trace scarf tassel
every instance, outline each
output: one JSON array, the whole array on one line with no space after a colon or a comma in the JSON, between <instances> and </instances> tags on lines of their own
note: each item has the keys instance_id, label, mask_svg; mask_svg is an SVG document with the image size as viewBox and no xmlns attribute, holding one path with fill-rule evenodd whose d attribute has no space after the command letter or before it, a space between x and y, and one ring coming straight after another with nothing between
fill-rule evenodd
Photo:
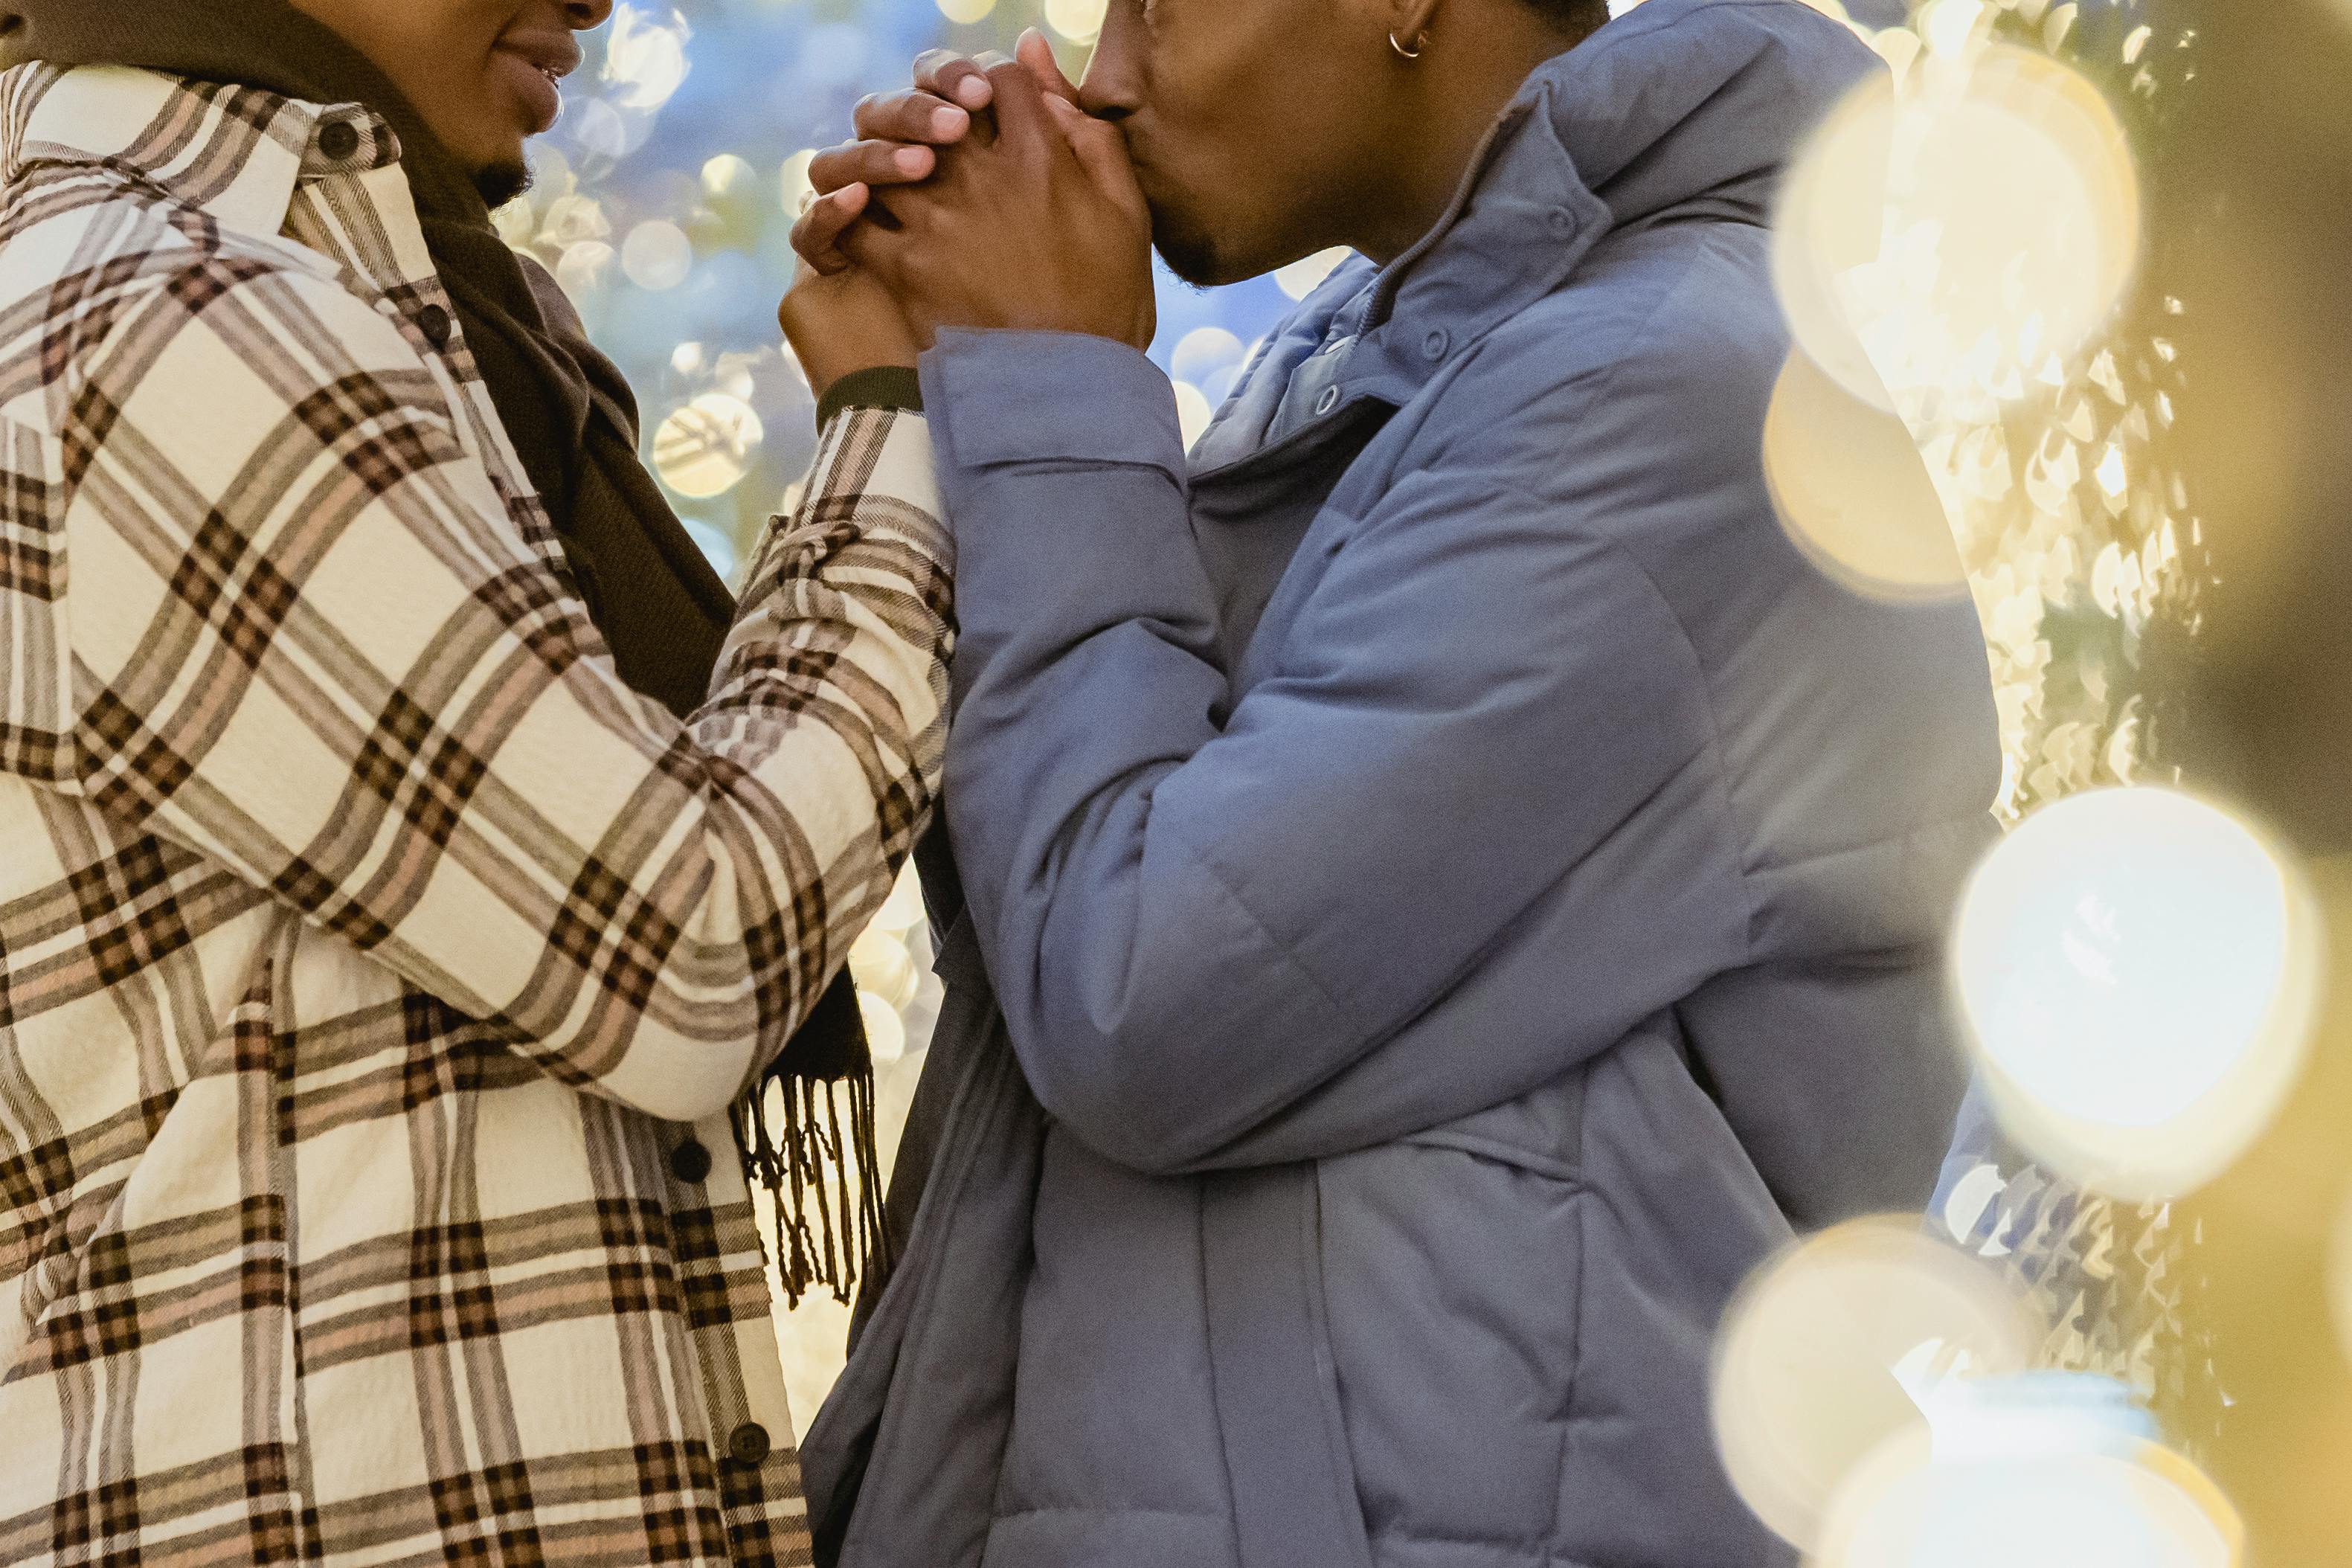
<instances>
[{"instance_id":1,"label":"scarf tassel","mask_svg":"<svg viewBox=\"0 0 2352 1568\"><path fill-rule=\"evenodd\" d=\"M812 1288L824 1287L843 1305L852 1304L859 1280L890 1266L889 1243L884 1221L884 1191L877 1142L875 1080L870 1067L831 1081L772 1075L736 1107L735 1131L746 1170L772 1197L773 1233L771 1255L789 1307L797 1307Z\"/></svg>"}]
</instances>

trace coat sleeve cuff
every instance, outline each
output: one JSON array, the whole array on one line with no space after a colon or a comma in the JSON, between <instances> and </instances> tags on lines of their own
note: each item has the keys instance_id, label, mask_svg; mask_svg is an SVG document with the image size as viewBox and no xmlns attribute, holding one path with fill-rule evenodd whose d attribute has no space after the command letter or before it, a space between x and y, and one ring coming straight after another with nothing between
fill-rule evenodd
<instances>
[{"instance_id":1,"label":"coat sleeve cuff","mask_svg":"<svg viewBox=\"0 0 2352 1568\"><path fill-rule=\"evenodd\" d=\"M816 413L817 428L822 432L838 415L852 407L920 413L925 409L918 372L904 366L883 366L854 372L837 379L819 401Z\"/></svg>"},{"instance_id":2,"label":"coat sleeve cuff","mask_svg":"<svg viewBox=\"0 0 2352 1568\"><path fill-rule=\"evenodd\" d=\"M1108 339L1069 333L943 331L920 363L923 391L942 463L975 468L1025 463L1097 463L1156 468L1181 485L1186 478L1185 451L1172 384L1141 353Z\"/></svg>"}]
</instances>

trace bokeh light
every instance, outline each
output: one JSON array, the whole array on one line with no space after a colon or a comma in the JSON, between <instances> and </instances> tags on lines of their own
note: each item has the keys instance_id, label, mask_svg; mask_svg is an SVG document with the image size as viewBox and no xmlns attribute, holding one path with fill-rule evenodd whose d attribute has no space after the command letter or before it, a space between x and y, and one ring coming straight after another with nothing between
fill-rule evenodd
<instances>
[{"instance_id":1,"label":"bokeh light","mask_svg":"<svg viewBox=\"0 0 2352 1568\"><path fill-rule=\"evenodd\" d=\"M782 199L784 212L796 217L804 208L808 199L814 195L809 172L817 150L805 148L785 160L781 175Z\"/></svg>"},{"instance_id":2,"label":"bokeh light","mask_svg":"<svg viewBox=\"0 0 2352 1568\"><path fill-rule=\"evenodd\" d=\"M1202 390L1189 382L1177 381L1174 387L1182 440L1188 451L1196 445L1212 423L1214 410L1211 401Z\"/></svg>"},{"instance_id":3,"label":"bokeh light","mask_svg":"<svg viewBox=\"0 0 2352 1568\"><path fill-rule=\"evenodd\" d=\"M854 943L850 958L851 971L860 990L876 996L895 1011L913 1003L920 981L911 957L899 934L871 928Z\"/></svg>"},{"instance_id":4,"label":"bokeh light","mask_svg":"<svg viewBox=\"0 0 2352 1568\"><path fill-rule=\"evenodd\" d=\"M1948 519L1908 429L1895 414L1854 396L1802 352L1791 353L1774 391L1764 429L1764 467L1778 514L1789 534L1823 570L1862 592L1902 598L1965 593L1967 578Z\"/></svg>"},{"instance_id":5,"label":"bokeh light","mask_svg":"<svg viewBox=\"0 0 2352 1568\"><path fill-rule=\"evenodd\" d=\"M1775 231L1775 278L1799 344L1853 396L1892 409L1891 389L1971 384L2010 399L2063 365L2112 316L2140 256L2141 216L2137 171L2116 119L2095 89L2069 67L2019 48L1992 46L1959 60L1924 59L1901 93L1888 78L1873 78L1835 110L1790 168Z\"/></svg>"},{"instance_id":6,"label":"bokeh light","mask_svg":"<svg viewBox=\"0 0 2352 1568\"><path fill-rule=\"evenodd\" d=\"M947 20L961 25L975 24L986 18L994 9L997 0L937 0L938 9Z\"/></svg>"},{"instance_id":7,"label":"bokeh light","mask_svg":"<svg viewBox=\"0 0 2352 1568\"><path fill-rule=\"evenodd\" d=\"M622 266L629 279L639 288L656 294L677 288L688 279L694 263L694 248L685 233L675 224L658 218L638 226L628 235L622 250Z\"/></svg>"},{"instance_id":8,"label":"bokeh light","mask_svg":"<svg viewBox=\"0 0 2352 1568\"><path fill-rule=\"evenodd\" d=\"M1287 298L1294 300L1303 300L1327 279L1332 271L1353 253L1343 247L1324 250L1278 269L1274 275L1277 285Z\"/></svg>"},{"instance_id":9,"label":"bokeh light","mask_svg":"<svg viewBox=\"0 0 2352 1568\"><path fill-rule=\"evenodd\" d=\"M873 922L875 928L886 932L901 933L924 921L926 911L919 876L910 864L902 873Z\"/></svg>"},{"instance_id":10,"label":"bokeh light","mask_svg":"<svg viewBox=\"0 0 2352 1568\"><path fill-rule=\"evenodd\" d=\"M704 193L714 200L736 199L757 181L757 172L750 162L738 154L728 153L718 155L704 163L700 176Z\"/></svg>"},{"instance_id":11,"label":"bokeh light","mask_svg":"<svg viewBox=\"0 0 2352 1568\"><path fill-rule=\"evenodd\" d=\"M1090 42L1098 35L1107 15L1107 0L1044 0L1044 15L1047 25L1055 32L1075 42Z\"/></svg>"},{"instance_id":12,"label":"bokeh light","mask_svg":"<svg viewBox=\"0 0 2352 1568\"><path fill-rule=\"evenodd\" d=\"M2044 808L2007 837L1970 879L1952 950L1958 992L1987 1081L2011 1132L2049 1166L2100 1191L2135 1199L2168 1196L2192 1189L2228 1165L2268 1123L2294 1080L2310 1037L2319 983L2319 914L2298 880L2250 829L2216 807L2168 789L2093 791Z\"/></svg>"},{"instance_id":13,"label":"bokeh light","mask_svg":"<svg viewBox=\"0 0 2352 1568\"><path fill-rule=\"evenodd\" d=\"M2016 1301L1987 1269L1925 1234L1915 1217L1858 1222L1824 1232L1758 1271L1727 1313L1717 1343L1712 1389L1714 1429L1727 1472L1747 1504L1779 1534L1803 1547L1817 1542L1831 1500L1848 1472L1889 1438L1923 1422L1919 1401L1947 1377L2014 1373L2023 1367L2034 1335Z\"/></svg>"},{"instance_id":14,"label":"bokeh light","mask_svg":"<svg viewBox=\"0 0 2352 1568\"><path fill-rule=\"evenodd\" d=\"M860 992L859 1002L872 1058L877 1066L897 1063L907 1055L908 1042L906 1026L898 1010L874 994Z\"/></svg>"},{"instance_id":15,"label":"bokeh light","mask_svg":"<svg viewBox=\"0 0 2352 1568\"><path fill-rule=\"evenodd\" d=\"M648 111L661 109L677 92L688 73L688 46L692 30L677 13L656 14L624 1L615 8L610 26L603 79L616 89L608 100L620 108Z\"/></svg>"},{"instance_id":16,"label":"bokeh light","mask_svg":"<svg viewBox=\"0 0 2352 1568\"><path fill-rule=\"evenodd\" d=\"M2328 1285L2341 1350L2347 1363L2352 1363L2352 1195L2346 1196L2330 1243Z\"/></svg>"},{"instance_id":17,"label":"bokeh light","mask_svg":"<svg viewBox=\"0 0 2352 1568\"><path fill-rule=\"evenodd\" d=\"M560 285L572 300L594 300L608 285L619 256L612 246L601 240L586 240L565 247L554 271Z\"/></svg>"},{"instance_id":18,"label":"bokeh light","mask_svg":"<svg viewBox=\"0 0 2352 1568\"><path fill-rule=\"evenodd\" d=\"M1915 1430L1894 1437L1856 1468L1834 1501L1820 1549L1808 1559L1813 1568L2235 1568L2242 1558L2243 1529L2210 1482L2177 1457L2146 1443L2113 1445L2115 1452L2057 1442L2038 1449L2029 1432L2013 1422L2002 1431L1999 1447L1953 1453L1940 1423L1932 1437Z\"/></svg>"},{"instance_id":19,"label":"bokeh light","mask_svg":"<svg viewBox=\"0 0 2352 1568\"><path fill-rule=\"evenodd\" d=\"M656 432L654 446L655 467L663 482L684 496L701 500L723 494L744 479L765 437L758 415L740 398L727 393L710 393L698 397L668 416Z\"/></svg>"}]
</instances>

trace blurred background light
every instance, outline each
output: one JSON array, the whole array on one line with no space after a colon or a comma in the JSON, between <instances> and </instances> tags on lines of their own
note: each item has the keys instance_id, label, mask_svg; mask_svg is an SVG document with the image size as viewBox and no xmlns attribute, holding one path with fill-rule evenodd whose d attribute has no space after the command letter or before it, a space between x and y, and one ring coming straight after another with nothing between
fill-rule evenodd
<instances>
[{"instance_id":1,"label":"blurred background light","mask_svg":"<svg viewBox=\"0 0 2352 1568\"><path fill-rule=\"evenodd\" d=\"M1952 959L1960 1002L1989 1083L2010 1131L2042 1162L2091 1187L2122 1196L2159 1197L2191 1190L2221 1171L2266 1127L2294 1082L2311 1033L2319 984L2320 918L2297 880L2251 830L2219 809L2170 789L2092 791L2040 810L1999 845L1969 882L1958 921Z\"/></svg>"},{"instance_id":2,"label":"blurred background light","mask_svg":"<svg viewBox=\"0 0 2352 1568\"><path fill-rule=\"evenodd\" d=\"M1180 381L1173 384L1182 439L1188 451L1196 445L1212 422L1214 410L1210 399L1199 387L1189 382Z\"/></svg>"},{"instance_id":3,"label":"blurred background light","mask_svg":"<svg viewBox=\"0 0 2352 1568\"><path fill-rule=\"evenodd\" d=\"M688 47L692 30L677 12L655 13L624 1L614 10L606 44L603 80L615 89L608 100L619 107L641 110L658 110L674 96L688 74Z\"/></svg>"},{"instance_id":4,"label":"blurred background light","mask_svg":"<svg viewBox=\"0 0 2352 1568\"><path fill-rule=\"evenodd\" d=\"M870 1053L877 1068L898 1063L906 1056L908 1043L905 1025L898 1010L881 998L870 993L860 993L860 1006L866 1027Z\"/></svg>"},{"instance_id":5,"label":"blurred background light","mask_svg":"<svg viewBox=\"0 0 2352 1568\"><path fill-rule=\"evenodd\" d=\"M682 495L697 498L716 497L732 489L745 478L765 437L759 416L742 399L724 392L702 395L667 416L655 437L655 466L664 483Z\"/></svg>"},{"instance_id":6,"label":"blurred background light","mask_svg":"<svg viewBox=\"0 0 2352 1568\"><path fill-rule=\"evenodd\" d=\"M1839 1493L1811 1568L2236 1568L2242 1560L2242 1529L2218 1492L2187 1463L2147 1443L2119 1445L2112 1453L2054 1443L2041 1450L2012 1425L1999 1449L1947 1457L1944 1432L1899 1434L1857 1467Z\"/></svg>"},{"instance_id":7,"label":"blurred background light","mask_svg":"<svg viewBox=\"0 0 2352 1568\"><path fill-rule=\"evenodd\" d=\"M682 230L670 221L657 219L637 226L627 237L622 250L623 268L631 281L648 292L665 292L686 281L694 263L693 247Z\"/></svg>"},{"instance_id":8,"label":"blurred background light","mask_svg":"<svg viewBox=\"0 0 2352 1568\"><path fill-rule=\"evenodd\" d=\"M2352 1365L2352 1195L2347 1195L2343 1203L2329 1245L2327 1284L2342 1354L2347 1363Z\"/></svg>"},{"instance_id":9,"label":"blurred background light","mask_svg":"<svg viewBox=\"0 0 2352 1568\"><path fill-rule=\"evenodd\" d=\"M1354 253L1345 248L1333 248L1321 251L1280 268L1273 276L1285 296L1293 300L1302 300L1325 280L1337 267Z\"/></svg>"},{"instance_id":10,"label":"blurred background light","mask_svg":"<svg viewBox=\"0 0 2352 1568\"><path fill-rule=\"evenodd\" d=\"M913 1003L920 980L900 934L872 927L855 942L850 958L851 972L861 990L880 999L893 1009L900 1009Z\"/></svg>"},{"instance_id":11,"label":"blurred background light","mask_svg":"<svg viewBox=\"0 0 2352 1568\"><path fill-rule=\"evenodd\" d=\"M2137 174L2119 124L2103 99L2078 73L2043 56L2000 45L1967 51L1934 30L1941 23L1972 30L1981 7L1975 0L1941 0L1925 15L1932 53L1960 57L1928 60L1899 94L1890 79L1873 78L1835 110L1801 154L1788 177L1775 234L1775 273L1798 344L1853 396L1892 409L1889 388L1973 386L1998 399L2018 399L2034 379L2053 376L2116 312L2140 254L2141 225Z\"/></svg>"},{"instance_id":12,"label":"blurred background light","mask_svg":"<svg viewBox=\"0 0 2352 1568\"><path fill-rule=\"evenodd\" d=\"M1044 14L1047 25L1066 38L1079 43L1091 42L1099 32L1107 14L1107 0L1045 0Z\"/></svg>"},{"instance_id":13,"label":"blurred background light","mask_svg":"<svg viewBox=\"0 0 2352 1568\"><path fill-rule=\"evenodd\" d=\"M1924 1424L1920 1400L1948 1377L2015 1373L2024 1367L2035 1335L2017 1302L1990 1271L1925 1234L1915 1217L1857 1222L1822 1233L1758 1271L1727 1314L1717 1342L1712 1388L1713 1416L1719 1452L1739 1495L1768 1525L1800 1547L1816 1545L1831 1500L1849 1471L1892 1436Z\"/></svg>"},{"instance_id":14,"label":"blurred background light","mask_svg":"<svg viewBox=\"0 0 2352 1568\"><path fill-rule=\"evenodd\" d=\"M1908 429L1895 413L1853 395L1804 352L1791 353L1774 391L1764 429L1764 467L1777 511L1790 538L1826 572L1860 592L1898 597L1959 595L1969 581L1944 508Z\"/></svg>"}]
</instances>

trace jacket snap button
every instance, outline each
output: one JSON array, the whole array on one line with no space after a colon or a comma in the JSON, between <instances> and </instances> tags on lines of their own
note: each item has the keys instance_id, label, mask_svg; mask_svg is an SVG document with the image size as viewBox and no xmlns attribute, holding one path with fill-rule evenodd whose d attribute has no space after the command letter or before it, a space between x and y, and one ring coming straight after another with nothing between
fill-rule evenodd
<instances>
[{"instance_id":1,"label":"jacket snap button","mask_svg":"<svg viewBox=\"0 0 2352 1568\"><path fill-rule=\"evenodd\" d=\"M448 310L438 305L428 305L419 313L415 321L421 331L436 349L446 347L452 334L453 324Z\"/></svg>"},{"instance_id":2,"label":"jacket snap button","mask_svg":"<svg viewBox=\"0 0 2352 1568\"><path fill-rule=\"evenodd\" d=\"M1339 389L1335 385L1327 388L1318 399L1315 408L1318 416L1328 415L1339 404L1340 397Z\"/></svg>"},{"instance_id":3,"label":"jacket snap button","mask_svg":"<svg viewBox=\"0 0 2352 1568\"><path fill-rule=\"evenodd\" d=\"M708 1178L712 1167L712 1159L708 1150L698 1142L689 1140L676 1147L671 1155L670 1163L673 1173L680 1182L689 1184L700 1184Z\"/></svg>"},{"instance_id":4,"label":"jacket snap button","mask_svg":"<svg viewBox=\"0 0 2352 1568\"><path fill-rule=\"evenodd\" d=\"M1566 239L1575 232L1576 223L1573 215L1564 210L1556 209L1549 215L1548 221L1551 232L1558 237Z\"/></svg>"},{"instance_id":5,"label":"jacket snap button","mask_svg":"<svg viewBox=\"0 0 2352 1568\"><path fill-rule=\"evenodd\" d=\"M755 1466L764 1461L772 1452L772 1442L767 1429L759 1424L747 1422L734 1428L728 1440L728 1454L732 1460L742 1466Z\"/></svg>"},{"instance_id":6,"label":"jacket snap button","mask_svg":"<svg viewBox=\"0 0 2352 1568\"><path fill-rule=\"evenodd\" d=\"M1425 340L1424 346L1426 356L1432 360L1443 359L1450 346L1450 336L1444 329L1437 329L1430 331Z\"/></svg>"},{"instance_id":7,"label":"jacket snap button","mask_svg":"<svg viewBox=\"0 0 2352 1568\"><path fill-rule=\"evenodd\" d=\"M347 121L335 121L322 127L318 137L318 150L328 159L338 162L351 159L360 151L361 138L358 130Z\"/></svg>"}]
</instances>

